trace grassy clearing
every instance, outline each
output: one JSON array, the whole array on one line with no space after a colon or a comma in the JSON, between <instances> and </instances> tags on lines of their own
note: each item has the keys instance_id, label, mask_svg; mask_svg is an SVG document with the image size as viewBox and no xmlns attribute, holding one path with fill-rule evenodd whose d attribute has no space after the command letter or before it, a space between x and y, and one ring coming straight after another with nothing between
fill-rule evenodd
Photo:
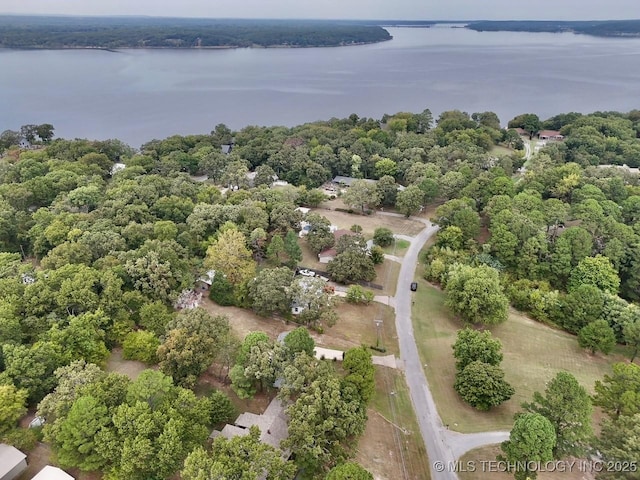
<instances>
[{"instance_id":1,"label":"grassy clearing","mask_svg":"<svg viewBox=\"0 0 640 480\"><path fill-rule=\"evenodd\" d=\"M123 374L127 376L132 380L136 380L142 371L149 368L156 368L158 367L146 366L143 362L123 359L122 352L122 348L116 346L112 351L107 361L106 370L109 372L115 372Z\"/></svg>"},{"instance_id":2,"label":"grassy clearing","mask_svg":"<svg viewBox=\"0 0 640 480\"><path fill-rule=\"evenodd\" d=\"M495 471L498 465L486 463L494 461L497 455L502 453L499 445L491 445L472 450L461 457L460 464L466 466L475 466L475 472L467 471L462 471L458 473L460 480L509 480L513 479L513 474ZM554 480L560 478L564 480L595 480L594 474L586 471L580 471L579 465L580 459L575 464L567 463L553 467L558 471L538 472L537 480ZM466 468L466 470L471 470L471 468Z\"/></svg>"},{"instance_id":3,"label":"grassy clearing","mask_svg":"<svg viewBox=\"0 0 640 480\"><path fill-rule=\"evenodd\" d=\"M363 229L362 234L366 237L371 238L376 228L381 227L386 227L392 230L395 234L399 234L413 236L420 232L425 226L421 223L401 217L395 217L383 215L376 213L369 215L363 215L351 214L323 208L313 209L313 212L323 216L330 220L332 224L337 226L341 229L348 229L355 224L360 225ZM328 204L327 208L335 208L332 204Z\"/></svg>"},{"instance_id":4,"label":"grassy clearing","mask_svg":"<svg viewBox=\"0 0 640 480\"><path fill-rule=\"evenodd\" d=\"M401 267L400 263L387 259L385 259L383 263L375 266L376 273L376 277L372 282L383 286L383 290L372 290L375 295L395 295L399 273Z\"/></svg>"},{"instance_id":5,"label":"grassy clearing","mask_svg":"<svg viewBox=\"0 0 640 480\"><path fill-rule=\"evenodd\" d=\"M399 371L383 367L376 367L376 390L368 412L367 428L359 443L356 460L373 473L376 479L388 479L405 478L419 480L430 479L430 471L425 447L421 437L412 406L408 390L403 376Z\"/></svg>"},{"instance_id":6,"label":"grassy clearing","mask_svg":"<svg viewBox=\"0 0 640 480\"><path fill-rule=\"evenodd\" d=\"M515 152L515 150L499 145L494 145L489 152L490 154L495 155L505 155L509 156Z\"/></svg>"},{"instance_id":7,"label":"grassy clearing","mask_svg":"<svg viewBox=\"0 0 640 480\"><path fill-rule=\"evenodd\" d=\"M387 247L383 248L385 254L393 255L399 257L403 257L411 244L409 241L402 239L397 239L394 246L393 244Z\"/></svg>"},{"instance_id":8,"label":"grassy clearing","mask_svg":"<svg viewBox=\"0 0 640 480\"><path fill-rule=\"evenodd\" d=\"M339 318L335 326L326 329L324 334L316 338L316 343L320 346L328 348L346 349L363 345L371 346L376 344L377 330L374 320L379 319L383 321L380 331L383 344L387 350L385 354L372 351L375 355L399 354L399 350L395 325L395 313L392 308L378 303L373 303L367 306L355 305L345 302L341 302L336 309Z\"/></svg>"},{"instance_id":9,"label":"grassy clearing","mask_svg":"<svg viewBox=\"0 0 640 480\"><path fill-rule=\"evenodd\" d=\"M504 356L503 366L506 378L515 388L516 393L512 399L489 412L479 412L461 401L453 388L455 368L451 347L462 324L444 305L445 294L420 278L416 278L419 284L412 315L417 344L430 386L443 421L454 430L465 432L475 432L511 428L513 416L520 408L521 403L530 400L534 391L544 391L545 383L559 371L564 370L571 372L591 392L595 381L610 371L610 364L624 359L619 353L606 357L592 356L580 349L574 336L550 328L512 310L506 323L491 328L493 335L502 341Z\"/></svg>"}]
</instances>

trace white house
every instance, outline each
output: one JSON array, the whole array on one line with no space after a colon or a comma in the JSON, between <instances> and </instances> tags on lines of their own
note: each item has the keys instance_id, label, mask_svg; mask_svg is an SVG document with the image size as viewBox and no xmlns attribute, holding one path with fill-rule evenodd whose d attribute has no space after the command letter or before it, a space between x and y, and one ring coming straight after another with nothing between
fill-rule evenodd
<instances>
[{"instance_id":1,"label":"white house","mask_svg":"<svg viewBox=\"0 0 640 480\"><path fill-rule=\"evenodd\" d=\"M14 447L6 444L0 444L0 480L13 480L19 476L27 467L26 459L26 455L22 452Z\"/></svg>"},{"instance_id":2,"label":"white house","mask_svg":"<svg viewBox=\"0 0 640 480\"><path fill-rule=\"evenodd\" d=\"M125 164L120 162L115 162L110 171L110 175L112 176L116 173L125 169L126 167L126 165Z\"/></svg>"},{"instance_id":3,"label":"white house","mask_svg":"<svg viewBox=\"0 0 640 480\"><path fill-rule=\"evenodd\" d=\"M201 290L208 290L212 285L215 278L216 270L208 270L205 274L200 277L197 282L197 288Z\"/></svg>"},{"instance_id":4,"label":"white house","mask_svg":"<svg viewBox=\"0 0 640 480\"><path fill-rule=\"evenodd\" d=\"M66 473L66 472L59 468L48 465L35 475L32 480L76 480L72 476Z\"/></svg>"}]
</instances>

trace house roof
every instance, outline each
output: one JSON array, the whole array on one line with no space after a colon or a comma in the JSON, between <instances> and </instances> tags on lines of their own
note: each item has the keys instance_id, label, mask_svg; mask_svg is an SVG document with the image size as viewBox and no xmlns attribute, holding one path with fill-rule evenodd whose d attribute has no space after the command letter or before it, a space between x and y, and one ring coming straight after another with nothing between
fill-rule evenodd
<instances>
[{"instance_id":1,"label":"house roof","mask_svg":"<svg viewBox=\"0 0 640 480\"><path fill-rule=\"evenodd\" d=\"M334 257L337 255L337 251L333 248L330 248L319 253L318 256L319 258L324 257Z\"/></svg>"},{"instance_id":2,"label":"house roof","mask_svg":"<svg viewBox=\"0 0 640 480\"><path fill-rule=\"evenodd\" d=\"M37 475L30 480L74 480L74 478L66 472L58 467L53 467L50 465L46 465L43 469L39 471Z\"/></svg>"},{"instance_id":3,"label":"house roof","mask_svg":"<svg viewBox=\"0 0 640 480\"><path fill-rule=\"evenodd\" d=\"M32 480L74 480L74 477L66 473L66 472L59 468L47 465L35 476L34 476Z\"/></svg>"},{"instance_id":4,"label":"house roof","mask_svg":"<svg viewBox=\"0 0 640 480\"><path fill-rule=\"evenodd\" d=\"M200 281L210 286L211 286L215 278L216 271L214 270L208 270L204 275L199 278L199 282Z\"/></svg>"},{"instance_id":5,"label":"house roof","mask_svg":"<svg viewBox=\"0 0 640 480\"><path fill-rule=\"evenodd\" d=\"M225 145L221 145L221 152L224 154L229 154L231 151L233 147L233 145L229 144L223 144Z\"/></svg>"},{"instance_id":6,"label":"house roof","mask_svg":"<svg viewBox=\"0 0 640 480\"><path fill-rule=\"evenodd\" d=\"M274 398L261 416L250 412L243 413L235 420L234 425L227 424L221 431L213 431L209 438L215 438L219 436L223 436L229 439L239 435L248 435L249 429L253 426L257 426L261 432L260 440L264 443L268 444L276 448L280 448L280 442L288 437L288 432L286 415L284 411L284 406L279 399Z\"/></svg>"},{"instance_id":7,"label":"house roof","mask_svg":"<svg viewBox=\"0 0 640 480\"><path fill-rule=\"evenodd\" d=\"M539 136L542 137L542 136L551 137L563 137L559 131L553 130L543 130L539 132Z\"/></svg>"},{"instance_id":8,"label":"house roof","mask_svg":"<svg viewBox=\"0 0 640 480\"><path fill-rule=\"evenodd\" d=\"M14 447L6 444L0 444L0 478L4 478L4 476L26 459L26 455L22 452Z\"/></svg>"},{"instance_id":9,"label":"house roof","mask_svg":"<svg viewBox=\"0 0 640 480\"><path fill-rule=\"evenodd\" d=\"M372 183L376 183L376 181L375 180L367 179L359 179L351 177L343 176L335 176L333 179L333 183L342 184L347 186L351 186L352 183L357 180L364 180L365 182Z\"/></svg>"}]
</instances>

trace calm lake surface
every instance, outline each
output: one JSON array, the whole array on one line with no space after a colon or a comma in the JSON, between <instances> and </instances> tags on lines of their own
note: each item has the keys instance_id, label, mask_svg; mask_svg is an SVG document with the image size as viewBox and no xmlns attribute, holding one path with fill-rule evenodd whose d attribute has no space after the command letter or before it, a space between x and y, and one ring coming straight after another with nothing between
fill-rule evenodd
<instances>
[{"instance_id":1,"label":"calm lake surface","mask_svg":"<svg viewBox=\"0 0 640 480\"><path fill-rule=\"evenodd\" d=\"M519 33L480 33L464 29L442 27L429 29L399 28L388 29L395 39L379 44L352 47L301 49L165 50L129 50L114 52L91 50L51 51L0 50L0 130L17 128L26 123L53 123L58 137L118 138L136 147L149 140L174 134L207 133L219 122L236 129L249 125L291 125L353 114L379 118L385 113L431 109L437 116L442 110L458 109L470 112L490 110L497 113L504 124L518 113L533 112L544 118L567 111L622 110L640 108L640 39L607 39L569 34Z\"/></svg>"}]
</instances>

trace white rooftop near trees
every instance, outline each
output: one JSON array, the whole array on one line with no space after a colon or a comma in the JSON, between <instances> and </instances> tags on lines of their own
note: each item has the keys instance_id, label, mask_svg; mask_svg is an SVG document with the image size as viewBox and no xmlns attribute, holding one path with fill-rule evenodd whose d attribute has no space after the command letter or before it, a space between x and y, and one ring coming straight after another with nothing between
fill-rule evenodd
<instances>
[{"instance_id":1,"label":"white rooftop near trees","mask_svg":"<svg viewBox=\"0 0 640 480\"><path fill-rule=\"evenodd\" d=\"M27 467L26 460L26 455L22 452L14 447L6 444L0 444L0 480L12 480L18 477Z\"/></svg>"},{"instance_id":2,"label":"white rooftop near trees","mask_svg":"<svg viewBox=\"0 0 640 480\"><path fill-rule=\"evenodd\" d=\"M39 472L34 476L32 480L74 480L74 477L66 473L66 472L59 468L47 465Z\"/></svg>"}]
</instances>

